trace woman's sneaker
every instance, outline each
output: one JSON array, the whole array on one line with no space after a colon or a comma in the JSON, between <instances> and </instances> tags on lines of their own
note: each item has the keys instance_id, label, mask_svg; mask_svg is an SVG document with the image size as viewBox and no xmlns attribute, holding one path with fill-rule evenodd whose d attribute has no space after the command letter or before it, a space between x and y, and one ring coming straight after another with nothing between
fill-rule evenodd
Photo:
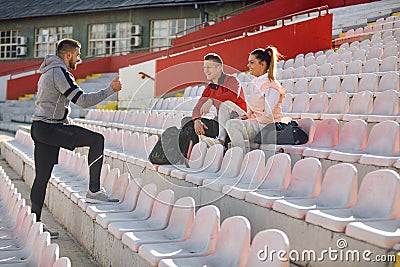
<instances>
[{"instance_id":1,"label":"woman's sneaker","mask_svg":"<svg viewBox=\"0 0 400 267\"><path fill-rule=\"evenodd\" d=\"M114 202L119 202L119 200L117 199L110 198L106 193L105 189L103 188L102 187L99 191L94 193L89 190L87 191L86 196L86 202L93 203Z\"/></svg>"}]
</instances>

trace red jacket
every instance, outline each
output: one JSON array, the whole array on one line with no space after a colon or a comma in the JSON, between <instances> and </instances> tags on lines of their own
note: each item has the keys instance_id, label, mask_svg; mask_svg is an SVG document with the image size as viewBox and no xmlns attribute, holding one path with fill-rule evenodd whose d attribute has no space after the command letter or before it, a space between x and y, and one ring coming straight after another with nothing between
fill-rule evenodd
<instances>
[{"instance_id":1,"label":"red jacket","mask_svg":"<svg viewBox=\"0 0 400 267\"><path fill-rule=\"evenodd\" d=\"M207 85L207 86L203 92L201 97L194 108L192 114L192 119L194 120L198 118L201 118L200 109L205 102L211 97L214 101L214 105L218 112L221 102L231 101L245 111L247 110L246 101L245 103L244 93L239 80L235 77L231 75L223 74L222 75L219 80L219 85L216 90L211 88L211 83Z\"/></svg>"}]
</instances>

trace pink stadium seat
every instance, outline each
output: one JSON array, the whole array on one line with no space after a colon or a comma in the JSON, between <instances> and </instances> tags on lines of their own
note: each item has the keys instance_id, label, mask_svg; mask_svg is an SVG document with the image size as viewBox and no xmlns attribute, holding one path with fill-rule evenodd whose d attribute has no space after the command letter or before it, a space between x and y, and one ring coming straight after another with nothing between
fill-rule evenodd
<instances>
[{"instance_id":1,"label":"pink stadium seat","mask_svg":"<svg viewBox=\"0 0 400 267\"><path fill-rule=\"evenodd\" d=\"M292 92L294 94L301 94L308 91L308 79L304 78L299 78L301 79L297 79Z\"/></svg>"},{"instance_id":2,"label":"pink stadium seat","mask_svg":"<svg viewBox=\"0 0 400 267\"><path fill-rule=\"evenodd\" d=\"M291 79L293 76L294 68L292 67L287 67L289 68L285 68L282 73L282 79Z\"/></svg>"},{"instance_id":3,"label":"pink stadium seat","mask_svg":"<svg viewBox=\"0 0 400 267\"><path fill-rule=\"evenodd\" d=\"M305 74L306 68L305 66L301 66L297 67L296 69L294 69L292 78L303 78Z\"/></svg>"},{"instance_id":4,"label":"pink stadium seat","mask_svg":"<svg viewBox=\"0 0 400 267\"><path fill-rule=\"evenodd\" d=\"M357 74L357 75L361 74L362 70L362 61L360 60L354 60L347 65L346 74Z\"/></svg>"},{"instance_id":5,"label":"pink stadium seat","mask_svg":"<svg viewBox=\"0 0 400 267\"><path fill-rule=\"evenodd\" d=\"M293 91L294 85L294 81L292 80L283 80L282 83L282 87L285 88L287 93L291 93Z\"/></svg>"},{"instance_id":6,"label":"pink stadium seat","mask_svg":"<svg viewBox=\"0 0 400 267\"><path fill-rule=\"evenodd\" d=\"M305 65L306 69L308 67L315 64L316 66L315 61L315 56L313 55L309 55L311 56L305 57L304 67Z\"/></svg>"},{"instance_id":7,"label":"pink stadium seat","mask_svg":"<svg viewBox=\"0 0 400 267\"><path fill-rule=\"evenodd\" d=\"M326 77L326 80L324 86L323 91L329 94L337 93L339 89L340 85L340 78L337 76L332 76L330 77Z\"/></svg>"},{"instance_id":8,"label":"pink stadium seat","mask_svg":"<svg viewBox=\"0 0 400 267\"><path fill-rule=\"evenodd\" d=\"M151 214L147 219L143 220L112 222L108 225L108 231L112 234L119 239L121 239L123 234L126 232L149 231L165 229L168 223L174 202L174 192L170 189L166 189L157 194L151 213Z\"/></svg>"},{"instance_id":9,"label":"pink stadium seat","mask_svg":"<svg viewBox=\"0 0 400 267\"><path fill-rule=\"evenodd\" d=\"M304 76L305 77L313 77L317 76L318 72L318 66L315 64L311 64L307 66L306 65L306 70Z\"/></svg>"},{"instance_id":10,"label":"pink stadium seat","mask_svg":"<svg viewBox=\"0 0 400 267\"><path fill-rule=\"evenodd\" d=\"M254 237L252 242L247 262L246 267L262 267L266 266L273 267L289 267L289 260L287 255L289 255L289 240L287 236L283 231L275 229L271 229L258 232ZM283 261L275 254L270 258L265 261L260 260L260 251L264 251L265 247L277 251L283 251L285 256Z\"/></svg>"},{"instance_id":11,"label":"pink stadium seat","mask_svg":"<svg viewBox=\"0 0 400 267\"><path fill-rule=\"evenodd\" d=\"M347 63L343 61L338 61L340 62L335 63L332 67L331 75L345 75L346 73Z\"/></svg>"},{"instance_id":12,"label":"pink stadium seat","mask_svg":"<svg viewBox=\"0 0 400 267\"><path fill-rule=\"evenodd\" d=\"M331 148L336 146L338 141L339 131L339 124L338 120L333 118L334 119L328 119L320 121L316 127L312 142L308 144L300 145L294 145L292 146L288 145L283 147L283 152L291 154L302 154L306 148Z\"/></svg>"},{"instance_id":13,"label":"pink stadium seat","mask_svg":"<svg viewBox=\"0 0 400 267\"><path fill-rule=\"evenodd\" d=\"M221 177L236 177L239 173L241 164L243 160L243 152L242 148L238 147L233 147L228 149L225 154L222 161L220 169L216 172L212 173L209 172L193 173L188 174L185 179L187 181L198 185L202 185L204 179L210 179L212 178L217 179Z\"/></svg>"},{"instance_id":14,"label":"pink stadium seat","mask_svg":"<svg viewBox=\"0 0 400 267\"><path fill-rule=\"evenodd\" d=\"M320 194L315 198L293 199L276 200L273 205L273 209L280 212L299 219L304 219L307 211L317 209L336 209L349 208L355 205L357 194L357 169L352 164L344 163L333 165L327 169L322 182Z\"/></svg>"},{"instance_id":15,"label":"pink stadium seat","mask_svg":"<svg viewBox=\"0 0 400 267\"><path fill-rule=\"evenodd\" d=\"M355 75L348 75L344 76L343 80L340 86L339 91L340 92L356 93L358 90L358 77Z\"/></svg>"},{"instance_id":16,"label":"pink stadium seat","mask_svg":"<svg viewBox=\"0 0 400 267\"><path fill-rule=\"evenodd\" d=\"M372 73L364 73L363 72L362 77L359 82L358 91L359 92L366 91L375 92L378 86L378 77L376 74Z\"/></svg>"},{"instance_id":17,"label":"pink stadium seat","mask_svg":"<svg viewBox=\"0 0 400 267\"><path fill-rule=\"evenodd\" d=\"M240 216L232 216L234 217L229 217L223 221L217 240L214 252L206 256L169 259L165 259L161 260L158 266L161 267L194 266L245 266L248 257L250 246L250 223L246 217Z\"/></svg>"},{"instance_id":18,"label":"pink stadium seat","mask_svg":"<svg viewBox=\"0 0 400 267\"><path fill-rule=\"evenodd\" d=\"M400 241L400 219L393 219L395 220L379 221L353 222L349 223L346 228L345 234L356 239L364 241L386 249L393 249L398 250L398 245Z\"/></svg>"},{"instance_id":19,"label":"pink stadium seat","mask_svg":"<svg viewBox=\"0 0 400 267\"><path fill-rule=\"evenodd\" d=\"M315 55L316 61L315 59L315 64L319 66L323 65L326 61L327 56L321 51L323 53L317 56L318 55Z\"/></svg>"},{"instance_id":20,"label":"pink stadium seat","mask_svg":"<svg viewBox=\"0 0 400 267\"><path fill-rule=\"evenodd\" d=\"M360 47L359 49L354 51L353 54L353 61L357 61L358 60L362 62L365 62L366 58L366 51L362 48ZM368 45L367 43L366 45Z\"/></svg>"},{"instance_id":21,"label":"pink stadium seat","mask_svg":"<svg viewBox=\"0 0 400 267\"><path fill-rule=\"evenodd\" d=\"M328 108L328 94L325 92L320 92L312 97L309 105L309 109L307 113L302 113L300 117L303 118L310 117L314 119L315 120L320 118L322 113L326 112Z\"/></svg>"},{"instance_id":22,"label":"pink stadium seat","mask_svg":"<svg viewBox=\"0 0 400 267\"><path fill-rule=\"evenodd\" d=\"M339 59L340 55L339 53L334 52L332 53L328 56L328 57L326 62L329 63L333 65L337 63Z\"/></svg>"},{"instance_id":23,"label":"pink stadium seat","mask_svg":"<svg viewBox=\"0 0 400 267\"><path fill-rule=\"evenodd\" d=\"M71 262L69 258L67 257L59 257L61 258L57 259L53 266L54 267L71 267Z\"/></svg>"},{"instance_id":24,"label":"pink stadium seat","mask_svg":"<svg viewBox=\"0 0 400 267\"><path fill-rule=\"evenodd\" d=\"M379 84L377 89L376 92L382 92L388 90L394 90L399 91L399 74L396 72L386 72L380 79Z\"/></svg>"},{"instance_id":25,"label":"pink stadium seat","mask_svg":"<svg viewBox=\"0 0 400 267\"><path fill-rule=\"evenodd\" d=\"M332 67L331 63L327 62L325 63L324 63L319 67L318 76L330 76L332 71Z\"/></svg>"},{"instance_id":26,"label":"pink stadium seat","mask_svg":"<svg viewBox=\"0 0 400 267\"><path fill-rule=\"evenodd\" d=\"M319 225L330 230L338 232L344 232L348 223L359 221L362 222L381 220L389 220L397 218L400 216L400 179L399 174L391 170L383 169L368 173L362 180L356 203L353 208L341 209L319 210L314 210L308 211L305 218L307 222L317 225Z\"/></svg>"},{"instance_id":27,"label":"pink stadium seat","mask_svg":"<svg viewBox=\"0 0 400 267\"><path fill-rule=\"evenodd\" d=\"M378 58L369 58L364 64L362 72L365 73L374 73L379 71L379 62Z\"/></svg>"},{"instance_id":28,"label":"pink stadium seat","mask_svg":"<svg viewBox=\"0 0 400 267\"><path fill-rule=\"evenodd\" d=\"M373 126L370 133L368 137L366 148L363 151L362 149L349 152L344 152L334 151L330 154L329 159L333 160L337 160L347 162L356 162L360 160L361 156L365 155L364 158L369 160L371 162L368 164L374 164L380 166L387 166L388 162L392 162L392 166L397 159L393 156L398 153L399 149L399 126L397 122L391 121L384 121ZM369 156L364 154L368 154L372 156ZM386 135L382 135L383 132Z\"/></svg>"},{"instance_id":29,"label":"pink stadium seat","mask_svg":"<svg viewBox=\"0 0 400 267\"><path fill-rule=\"evenodd\" d=\"M293 99L293 95L291 93L287 93L286 92L285 97L282 102L282 110L285 115L285 113L289 113L292 111Z\"/></svg>"},{"instance_id":30,"label":"pink stadium seat","mask_svg":"<svg viewBox=\"0 0 400 267\"><path fill-rule=\"evenodd\" d=\"M111 222L120 221L126 221L145 220L150 216L155 199L157 188L155 184L148 184L144 186L140 192L135 209L129 212L102 213L98 214L96 217L96 222L104 228L107 228Z\"/></svg>"},{"instance_id":31,"label":"pink stadium seat","mask_svg":"<svg viewBox=\"0 0 400 267\"><path fill-rule=\"evenodd\" d=\"M243 162L241 164L240 173L235 177L229 177L227 178L223 176L216 179L207 179L203 180L203 186L209 189L217 191L222 191L222 188L226 185L237 185L246 184L252 187L252 188L256 188L261 182L265 167L265 153L261 150L254 150L247 153L244 158Z\"/></svg>"},{"instance_id":32,"label":"pink stadium seat","mask_svg":"<svg viewBox=\"0 0 400 267\"><path fill-rule=\"evenodd\" d=\"M138 254L152 266L157 266L162 259L169 258L173 259L178 258L205 256L210 255L215 249L217 239L220 228L220 213L218 208L212 205L208 205L199 209L196 214L189 236L185 241L167 243L149 244L140 245Z\"/></svg>"},{"instance_id":33,"label":"pink stadium seat","mask_svg":"<svg viewBox=\"0 0 400 267\"><path fill-rule=\"evenodd\" d=\"M130 248L132 251L137 252L140 245L146 244L159 243L167 243L175 241L183 241L187 239L189 235L195 216L195 203L193 197L184 197L177 200L172 208L171 214L169 220L168 225L165 229L161 230L138 232L128 232L123 234L122 239L122 243Z\"/></svg>"},{"instance_id":34,"label":"pink stadium seat","mask_svg":"<svg viewBox=\"0 0 400 267\"><path fill-rule=\"evenodd\" d=\"M129 184L126 189L125 195L122 202L113 205L103 204L92 205L87 208L86 212L92 219L96 219L97 215L101 213L110 213L123 212L127 212L131 211L135 209L138 198L142 185L142 180L138 178L132 180Z\"/></svg>"},{"instance_id":35,"label":"pink stadium seat","mask_svg":"<svg viewBox=\"0 0 400 267\"><path fill-rule=\"evenodd\" d=\"M325 113L321 115L320 119L336 118L336 119L340 120L343 116L343 114L347 113L347 112L349 108L349 95L346 91L341 91L341 92L334 94L331 95L331 98L328 105L328 109Z\"/></svg>"},{"instance_id":36,"label":"pink stadium seat","mask_svg":"<svg viewBox=\"0 0 400 267\"><path fill-rule=\"evenodd\" d=\"M379 71L382 72L397 71L398 69L398 64L397 66L398 61L398 57L396 56L387 56L387 57L383 59L381 64L380 67ZM396 49L397 51L397 46Z\"/></svg>"},{"instance_id":37,"label":"pink stadium seat","mask_svg":"<svg viewBox=\"0 0 400 267\"><path fill-rule=\"evenodd\" d=\"M292 118L300 118L300 115L303 113L307 112L309 107L309 101L310 97L308 93L306 92L300 94L295 97L293 102L292 109L291 113L286 114L288 115Z\"/></svg>"},{"instance_id":38,"label":"pink stadium seat","mask_svg":"<svg viewBox=\"0 0 400 267\"><path fill-rule=\"evenodd\" d=\"M344 114L341 120L348 121L355 119L362 119L366 120L368 115L372 112L373 102L373 96L372 92L368 91L364 91L354 94L349 107L348 114Z\"/></svg>"},{"instance_id":39,"label":"pink stadium seat","mask_svg":"<svg viewBox=\"0 0 400 267\"><path fill-rule=\"evenodd\" d=\"M285 61L284 64L283 68L284 70L289 68L292 67L293 67L294 61L294 59L289 59Z\"/></svg>"},{"instance_id":40,"label":"pink stadium seat","mask_svg":"<svg viewBox=\"0 0 400 267\"><path fill-rule=\"evenodd\" d=\"M43 251L40 254L38 265L38 267L40 267L53 266L56 261L59 257L59 248L58 244L52 243L54 244L49 244L48 246L44 247Z\"/></svg>"},{"instance_id":41,"label":"pink stadium seat","mask_svg":"<svg viewBox=\"0 0 400 267\"><path fill-rule=\"evenodd\" d=\"M368 122L381 122L387 120L395 120L399 112L399 99L398 92L394 90L389 90L379 93L378 93L373 103L373 108L372 112L368 117Z\"/></svg>"},{"instance_id":42,"label":"pink stadium seat","mask_svg":"<svg viewBox=\"0 0 400 267\"><path fill-rule=\"evenodd\" d=\"M278 153L268 158L264 171L261 183L257 183L256 186L248 184L239 183L235 185L224 185L222 192L233 197L240 199L244 199L247 192L251 191L264 190L283 190L287 188L289 183L290 178L291 166L291 160L289 155L285 153Z\"/></svg>"},{"instance_id":43,"label":"pink stadium seat","mask_svg":"<svg viewBox=\"0 0 400 267\"><path fill-rule=\"evenodd\" d=\"M306 198L314 198L319 195L321 187L322 171L321 163L316 158L307 158L297 161L295 164L292 171L290 181L287 189L281 190L258 190L255 192L249 192L246 194L245 201L256 204L263 207L271 208L274 202L279 199Z\"/></svg>"}]
</instances>

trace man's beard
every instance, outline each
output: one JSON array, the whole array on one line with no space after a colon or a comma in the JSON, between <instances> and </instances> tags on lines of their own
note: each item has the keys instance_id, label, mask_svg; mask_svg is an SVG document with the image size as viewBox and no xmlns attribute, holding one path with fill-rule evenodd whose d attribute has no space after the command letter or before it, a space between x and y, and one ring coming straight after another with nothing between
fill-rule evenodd
<instances>
[{"instance_id":1,"label":"man's beard","mask_svg":"<svg viewBox=\"0 0 400 267\"><path fill-rule=\"evenodd\" d=\"M73 70L77 69L76 68L76 64L77 66L76 62L70 61L69 64L69 68Z\"/></svg>"}]
</instances>

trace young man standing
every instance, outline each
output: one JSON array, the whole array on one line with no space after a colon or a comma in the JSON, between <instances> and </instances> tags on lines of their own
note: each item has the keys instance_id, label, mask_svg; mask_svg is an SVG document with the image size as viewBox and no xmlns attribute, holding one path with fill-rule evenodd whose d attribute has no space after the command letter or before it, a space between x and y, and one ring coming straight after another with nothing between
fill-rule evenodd
<instances>
[{"instance_id":1,"label":"young man standing","mask_svg":"<svg viewBox=\"0 0 400 267\"><path fill-rule=\"evenodd\" d=\"M74 77L69 70L75 70L80 60L80 51L81 45L78 41L71 39L63 39L58 42L56 55L50 55L45 58L40 68L42 74L38 82L38 90L35 111L32 118L31 135L35 144L34 154L35 166L35 179L31 191L30 197L32 204L32 212L36 214L37 220L41 221L41 213L45 197L47 185L54 165L58 163L58 158L60 147L72 150L78 147L89 146L88 162L90 171L89 189L86 195L88 201L96 202L101 201L114 202L119 200L110 199L104 190L100 186L100 173L103 161L104 137L100 134L72 124L69 117L70 109L70 102L85 108L99 103L116 92L120 91L122 87L118 76L113 80L108 87L93 93L85 93L76 83ZM58 233L52 232L45 228L53 238L58 237Z\"/></svg>"},{"instance_id":2,"label":"young man standing","mask_svg":"<svg viewBox=\"0 0 400 267\"><path fill-rule=\"evenodd\" d=\"M208 137L214 138L219 135L219 126L216 121L201 117L208 113L213 105L219 110L221 103L229 101L237 105L243 112L247 110L244 93L239 80L236 77L223 73L223 63L221 58L218 54L210 53L204 57L203 69L207 79L210 83L206 87L193 110L191 121L185 123L185 119L184 117L180 138L180 147L185 157L191 140L195 145L199 140L198 135L204 135ZM226 140L220 140L221 143Z\"/></svg>"}]
</instances>

